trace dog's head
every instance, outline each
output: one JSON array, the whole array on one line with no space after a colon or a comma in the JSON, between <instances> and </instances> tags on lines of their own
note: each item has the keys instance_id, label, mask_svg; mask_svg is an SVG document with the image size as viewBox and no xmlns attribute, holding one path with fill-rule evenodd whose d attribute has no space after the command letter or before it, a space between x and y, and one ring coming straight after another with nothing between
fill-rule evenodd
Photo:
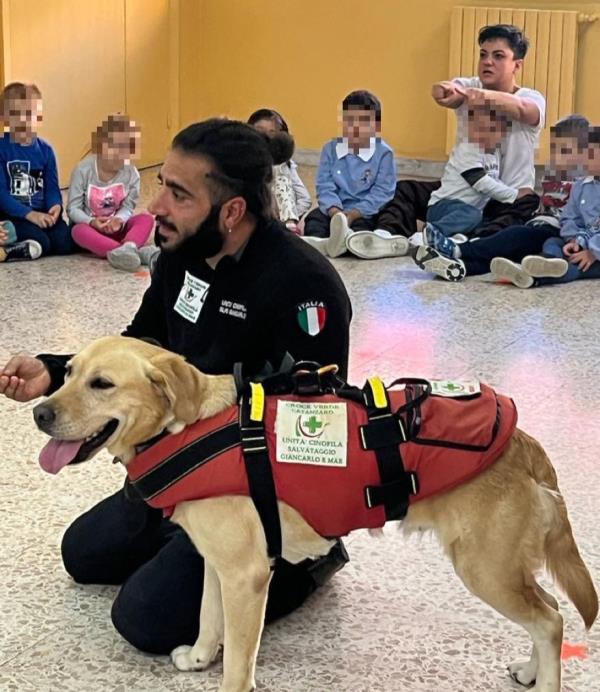
<instances>
[{"instance_id":1,"label":"dog's head","mask_svg":"<svg viewBox=\"0 0 600 692\"><path fill-rule=\"evenodd\" d=\"M136 446L154 437L166 428L171 432L177 432L200 417L201 406L209 378L187 363L182 357L145 342L125 337L106 337L94 341L69 361L64 386L32 410L37 427L52 437L40 454L40 463L45 470L55 473L68 464L81 462L91 458L103 447L126 463L134 456Z\"/></svg>"}]
</instances>

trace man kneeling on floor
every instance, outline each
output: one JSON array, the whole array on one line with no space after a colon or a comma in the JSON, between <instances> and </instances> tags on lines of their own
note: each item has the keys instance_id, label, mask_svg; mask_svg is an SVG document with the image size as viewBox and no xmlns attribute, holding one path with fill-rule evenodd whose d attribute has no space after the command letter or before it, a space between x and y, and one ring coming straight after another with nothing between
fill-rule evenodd
<instances>
[{"instance_id":1,"label":"man kneeling on floor","mask_svg":"<svg viewBox=\"0 0 600 692\"><path fill-rule=\"evenodd\" d=\"M259 373L267 362L278 364L287 351L294 359L338 364L343 377L347 372L351 307L347 292L337 272L327 260L272 217L269 191L273 164L268 138L246 124L219 118L190 126L177 135L158 176L162 187L148 209L157 217L157 237L162 251L139 310L123 335L139 338L147 337L181 355L205 374L232 374L235 363L242 363L246 377ZM197 639L204 569L203 560L185 532L142 501L121 489L75 520L63 536L62 553L66 570L80 583L123 584L110 613L116 628L134 646L150 653L167 654L183 642L191 644ZM278 559L271 582L265 619L272 620L292 611L348 561L340 541L325 558L293 565ZM19 356L13 357L0 373L0 392L20 402L54 392L63 382L69 356Z\"/></svg>"}]
</instances>

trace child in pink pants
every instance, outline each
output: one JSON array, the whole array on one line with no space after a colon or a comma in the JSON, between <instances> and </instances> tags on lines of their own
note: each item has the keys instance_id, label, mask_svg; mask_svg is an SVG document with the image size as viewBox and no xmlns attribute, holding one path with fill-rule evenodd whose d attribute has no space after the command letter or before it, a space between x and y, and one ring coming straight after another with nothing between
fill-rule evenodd
<instances>
[{"instance_id":1,"label":"child in pink pants","mask_svg":"<svg viewBox=\"0 0 600 692\"><path fill-rule=\"evenodd\" d=\"M153 247L143 248L154 227L154 217L147 212L134 213L140 190L140 175L130 160L138 157L140 133L139 128L125 115L109 115L92 136L92 155L81 161L72 173L68 197L67 212L72 225L72 239L81 247L101 257L105 257L113 267L127 271L134 271L147 261L146 254L151 254Z\"/></svg>"}]
</instances>

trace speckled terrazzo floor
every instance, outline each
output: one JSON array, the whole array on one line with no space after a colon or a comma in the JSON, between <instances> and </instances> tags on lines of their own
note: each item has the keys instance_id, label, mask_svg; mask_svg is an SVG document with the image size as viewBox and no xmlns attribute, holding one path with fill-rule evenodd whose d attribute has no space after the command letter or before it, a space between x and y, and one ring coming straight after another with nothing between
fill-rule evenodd
<instances>
[{"instance_id":1,"label":"speckled terrazzo floor","mask_svg":"<svg viewBox=\"0 0 600 692\"><path fill-rule=\"evenodd\" d=\"M600 284L594 281L524 292L473 278L455 286L431 279L406 259L365 262L344 258L334 261L348 287L354 306L351 380L361 382L366 374L460 377L477 376L513 396L519 408L521 426L542 441L557 469L579 546L596 582L600 584L600 540L598 536L600 425L600 314L594 303ZM334 690L338 692L497 692L523 689L509 679L504 666L525 653L529 643L523 632L468 595L432 539L404 541L392 525L378 541L359 531L346 540L352 562L298 612L266 629L256 671L259 691L298 692ZM123 473L103 454L96 462L53 477L43 473L35 460L45 437L34 428L30 405L0 399L0 475L0 690L15 692L71 692L217 690L221 672L220 663L206 673L179 674L166 658L143 655L132 648L113 630L108 613L117 588L75 585L63 571L58 548L63 530L71 520L119 486ZM120 331L133 315L149 277L118 273L103 261L79 256L0 267L0 287L4 307L0 321L0 361L17 350L71 352L95 337ZM563 691L600 692L600 625L586 637L574 607L561 600L565 617L565 650ZM144 173L144 197L153 193L153 172Z\"/></svg>"}]
</instances>

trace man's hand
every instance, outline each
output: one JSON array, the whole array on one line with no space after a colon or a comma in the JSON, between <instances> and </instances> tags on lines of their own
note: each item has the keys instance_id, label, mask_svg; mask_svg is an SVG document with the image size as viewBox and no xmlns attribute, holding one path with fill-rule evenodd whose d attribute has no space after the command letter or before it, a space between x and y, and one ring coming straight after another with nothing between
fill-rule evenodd
<instances>
[{"instance_id":1,"label":"man's hand","mask_svg":"<svg viewBox=\"0 0 600 692\"><path fill-rule=\"evenodd\" d=\"M432 96L439 105L450 108L456 108L462 104L465 98L459 89L461 89L459 85L450 81L445 81L434 84L432 88Z\"/></svg>"},{"instance_id":2,"label":"man's hand","mask_svg":"<svg viewBox=\"0 0 600 692\"><path fill-rule=\"evenodd\" d=\"M465 88L459 85L455 85L455 89L456 93L462 96L468 107L475 107L484 105L489 99L487 92L487 90L473 87Z\"/></svg>"},{"instance_id":3,"label":"man's hand","mask_svg":"<svg viewBox=\"0 0 600 692\"><path fill-rule=\"evenodd\" d=\"M580 252L581 249L577 241L573 239L567 242L563 247L563 255L570 258L574 254Z\"/></svg>"},{"instance_id":4,"label":"man's hand","mask_svg":"<svg viewBox=\"0 0 600 692\"><path fill-rule=\"evenodd\" d=\"M41 228L47 228L51 227L55 223L52 216L50 214L31 210L25 217L27 220Z\"/></svg>"},{"instance_id":5,"label":"man's hand","mask_svg":"<svg viewBox=\"0 0 600 692\"><path fill-rule=\"evenodd\" d=\"M519 199L526 196L534 194L534 190L530 188L526 187L518 189L517 199Z\"/></svg>"},{"instance_id":6,"label":"man's hand","mask_svg":"<svg viewBox=\"0 0 600 692\"><path fill-rule=\"evenodd\" d=\"M48 210L48 214L52 219L53 221L51 225L55 225L59 218L61 213L62 209L61 205L57 204L53 206Z\"/></svg>"},{"instance_id":7,"label":"man's hand","mask_svg":"<svg viewBox=\"0 0 600 692\"><path fill-rule=\"evenodd\" d=\"M586 272L592 265L596 260L595 255L589 250L579 250L581 251L573 253L570 257L568 261L572 264L576 264L582 272Z\"/></svg>"},{"instance_id":8,"label":"man's hand","mask_svg":"<svg viewBox=\"0 0 600 692\"><path fill-rule=\"evenodd\" d=\"M44 395L50 387L51 381L50 374L42 361L34 357L23 354L19 354L12 357L0 372L0 393L19 402L26 402Z\"/></svg>"}]
</instances>

